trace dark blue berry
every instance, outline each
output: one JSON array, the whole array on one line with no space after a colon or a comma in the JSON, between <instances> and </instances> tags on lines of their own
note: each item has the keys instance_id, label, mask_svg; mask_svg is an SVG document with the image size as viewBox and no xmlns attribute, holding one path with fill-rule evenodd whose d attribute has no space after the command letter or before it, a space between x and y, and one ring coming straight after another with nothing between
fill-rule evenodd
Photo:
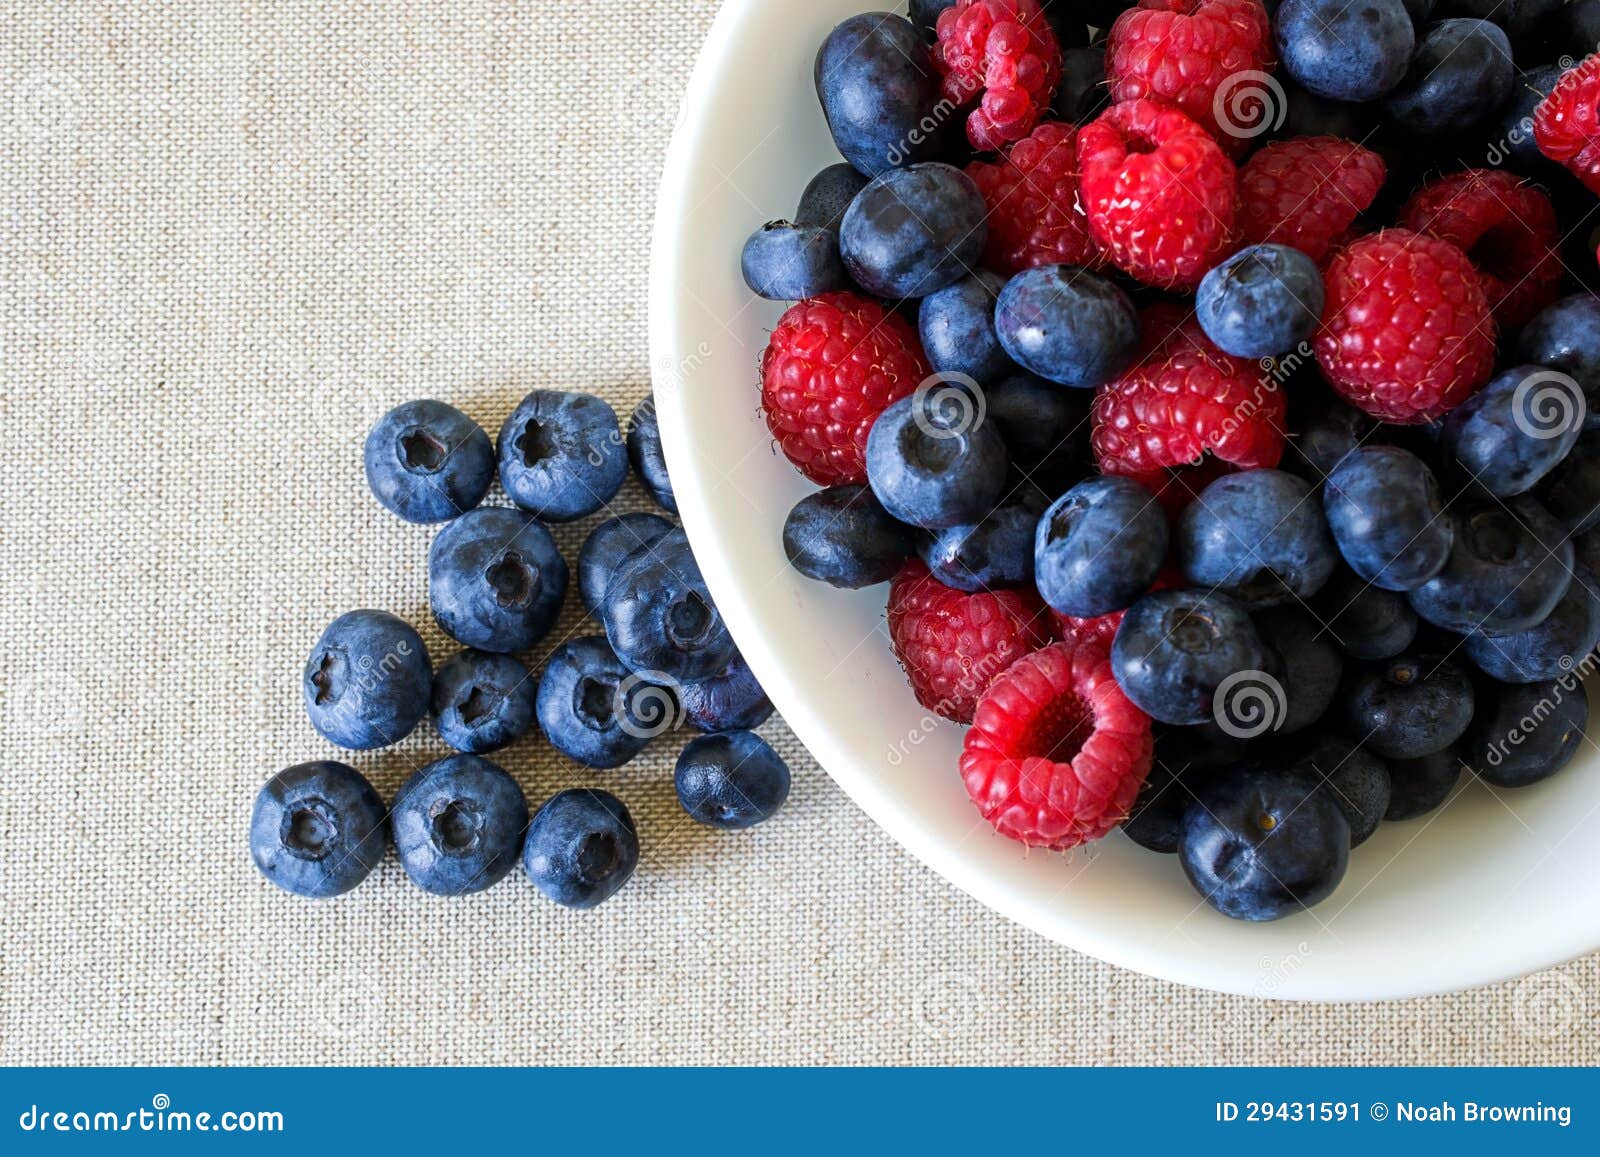
<instances>
[{"instance_id":1,"label":"dark blue berry","mask_svg":"<svg viewBox=\"0 0 1600 1157\"><path fill-rule=\"evenodd\" d=\"M1472 681L1459 665L1438 654L1410 653L1385 661L1357 674L1346 688L1343 707L1345 724L1362 745L1384 758L1412 759L1438 751L1459 740L1472 719L1475 699Z\"/></svg>"},{"instance_id":2,"label":"dark blue berry","mask_svg":"<svg viewBox=\"0 0 1600 1157\"><path fill-rule=\"evenodd\" d=\"M657 414L653 396L647 396L635 408L630 418L626 441L628 459L643 488L658 505L675 515L678 509L662 446Z\"/></svg>"},{"instance_id":3,"label":"dark blue berry","mask_svg":"<svg viewBox=\"0 0 1600 1157\"><path fill-rule=\"evenodd\" d=\"M1417 46L1405 78L1384 100L1383 108L1388 120L1415 136L1425 138L1458 136L1499 112L1510 98L1516 75L1510 43L1504 31L1489 21L1472 19L1447 19L1432 25Z\"/></svg>"},{"instance_id":4,"label":"dark blue berry","mask_svg":"<svg viewBox=\"0 0 1600 1157\"><path fill-rule=\"evenodd\" d=\"M1510 497L1528 491L1566 457L1578 439L1587 412L1584 396L1574 381L1565 374L1536 365L1524 365L1501 372L1444 418L1439 447L1458 462L1478 486L1499 497Z\"/></svg>"},{"instance_id":5,"label":"dark blue berry","mask_svg":"<svg viewBox=\"0 0 1600 1157\"><path fill-rule=\"evenodd\" d=\"M366 477L373 494L386 509L411 523L443 522L479 505L495 477L495 453L486 432L462 412L440 401L422 400L406 403L386 413L369 433L363 449Z\"/></svg>"},{"instance_id":6,"label":"dark blue berry","mask_svg":"<svg viewBox=\"0 0 1600 1157\"><path fill-rule=\"evenodd\" d=\"M1143 848L1165 854L1175 853L1179 846L1184 817L1202 783L1245 759L1246 744L1214 728L1157 726L1152 766L1121 830Z\"/></svg>"},{"instance_id":7,"label":"dark blue berry","mask_svg":"<svg viewBox=\"0 0 1600 1157\"><path fill-rule=\"evenodd\" d=\"M1344 667L1344 657L1332 635L1302 607L1295 605L1267 609L1256 614L1254 620L1260 637L1282 660L1282 686L1286 707L1271 724L1272 729L1284 735L1299 731L1322 719L1335 699Z\"/></svg>"},{"instance_id":8,"label":"dark blue berry","mask_svg":"<svg viewBox=\"0 0 1600 1157\"><path fill-rule=\"evenodd\" d=\"M1582 747L1589 714L1588 701L1584 686L1575 674L1555 680L1525 685L1496 685L1485 689L1485 700L1459 748L1462 760L1486 782L1502 788L1525 787L1548 778L1566 766Z\"/></svg>"},{"instance_id":9,"label":"dark blue berry","mask_svg":"<svg viewBox=\"0 0 1600 1157\"><path fill-rule=\"evenodd\" d=\"M499 766L476 754L455 754L422 767L404 783L395 799L392 820L395 843L403 867L414 884L428 892L441 895L462 895L484 890L501 880L514 866L529 819L526 799L516 781Z\"/></svg>"},{"instance_id":10,"label":"dark blue berry","mask_svg":"<svg viewBox=\"0 0 1600 1157\"><path fill-rule=\"evenodd\" d=\"M1009 280L997 300L995 326L1002 346L1016 363L1048 380L1072 387L1091 388L1101 385L1126 367L1134 354L1139 338L1139 320L1130 297L1112 282L1075 266L1047 265L1023 271Z\"/></svg>"},{"instance_id":11,"label":"dark blue berry","mask_svg":"<svg viewBox=\"0 0 1600 1157\"><path fill-rule=\"evenodd\" d=\"M1540 504L1524 496L1502 502L1469 494L1455 500L1449 512L1454 529L1453 544L1446 566L1432 579L1407 594L1419 617L1438 627L1464 634L1479 631L1500 635L1525 630L1546 619L1570 583L1573 553L1563 529Z\"/></svg>"},{"instance_id":12,"label":"dark blue berry","mask_svg":"<svg viewBox=\"0 0 1600 1157\"><path fill-rule=\"evenodd\" d=\"M1405 77L1415 43L1411 18L1400 0L1283 0L1272 20L1279 58L1284 71L1304 88L1320 96L1348 102L1370 101L1394 88Z\"/></svg>"},{"instance_id":13,"label":"dark blue berry","mask_svg":"<svg viewBox=\"0 0 1600 1157\"><path fill-rule=\"evenodd\" d=\"M824 227L799 225L784 221L771 221L760 227L747 240L741 253L741 271L747 286L761 298L793 301L848 287L849 281L840 256L838 234Z\"/></svg>"},{"instance_id":14,"label":"dark blue berry","mask_svg":"<svg viewBox=\"0 0 1600 1157\"><path fill-rule=\"evenodd\" d=\"M893 167L937 156L942 146L942 131L934 110L939 98L939 83L926 46L915 26L905 18L874 11L848 18L832 30L818 51L813 72L815 88L836 147L852 166L871 177Z\"/></svg>"},{"instance_id":15,"label":"dark blue berry","mask_svg":"<svg viewBox=\"0 0 1600 1157\"><path fill-rule=\"evenodd\" d=\"M1127 610L1112 644L1113 673L1120 687L1134 704L1157 721L1172 724L1197 724L1213 719L1214 696L1230 676L1265 672L1275 661L1244 607L1223 594L1198 590L1163 590L1146 595Z\"/></svg>"},{"instance_id":16,"label":"dark blue berry","mask_svg":"<svg viewBox=\"0 0 1600 1157\"><path fill-rule=\"evenodd\" d=\"M769 819L782 807L790 792L790 771L784 761L762 738L750 731L736 731L693 738L684 748L677 761L674 778L678 799L685 812L699 823L725 830L745 829Z\"/></svg>"},{"instance_id":17,"label":"dark blue berry","mask_svg":"<svg viewBox=\"0 0 1600 1157\"><path fill-rule=\"evenodd\" d=\"M537 687L537 715L542 730L553 747L587 767L616 768L632 760L674 715L669 691L633 674L620 660L602 635L569 640L552 652Z\"/></svg>"},{"instance_id":18,"label":"dark blue berry","mask_svg":"<svg viewBox=\"0 0 1600 1157\"><path fill-rule=\"evenodd\" d=\"M547 634L560 610L569 578L567 567L548 531L530 515L515 509L495 507L478 509L453 522L437 535L428 553L430 607L441 628L464 645L486 651L511 652L528 650Z\"/></svg>"},{"instance_id":19,"label":"dark blue berry","mask_svg":"<svg viewBox=\"0 0 1600 1157\"><path fill-rule=\"evenodd\" d=\"M1221 590L1254 609L1312 597L1332 575L1339 560L1320 504L1308 482L1278 470L1252 470L1224 476L1211 482L1184 512L1175 535L1176 556L1182 570L1192 583Z\"/></svg>"},{"instance_id":20,"label":"dark blue berry","mask_svg":"<svg viewBox=\"0 0 1600 1157\"><path fill-rule=\"evenodd\" d=\"M827 488L802 498L788 514L783 530L783 547L792 566L806 577L845 589L857 589L890 580L914 549L911 530L888 514L867 485L850 484Z\"/></svg>"},{"instance_id":21,"label":"dark blue berry","mask_svg":"<svg viewBox=\"0 0 1600 1157\"><path fill-rule=\"evenodd\" d=\"M519 506L548 521L568 521L597 510L615 495L627 473L627 457L616 415L606 402L589 394L537 389L524 399L503 424L497 442L501 483L509 497Z\"/></svg>"},{"instance_id":22,"label":"dark blue berry","mask_svg":"<svg viewBox=\"0 0 1600 1157\"><path fill-rule=\"evenodd\" d=\"M1109 92L1105 76L1105 49L1103 43L1085 47L1071 48L1064 50L1061 79L1056 90L1053 107L1057 119L1069 123L1082 124L1093 118L1109 100Z\"/></svg>"},{"instance_id":23,"label":"dark blue berry","mask_svg":"<svg viewBox=\"0 0 1600 1157\"><path fill-rule=\"evenodd\" d=\"M1307 340L1320 321L1324 303L1324 286L1315 262L1300 251L1283 245L1261 244L1243 248L1207 273L1198 288L1196 307L1198 321L1208 338L1226 353L1245 358L1258 358L1280 354Z\"/></svg>"},{"instance_id":24,"label":"dark blue berry","mask_svg":"<svg viewBox=\"0 0 1600 1157\"><path fill-rule=\"evenodd\" d=\"M1493 167L1502 165L1525 172L1537 174L1548 173L1556 166L1538 150L1533 131L1533 115L1536 108L1553 89L1562 72L1558 65L1535 66L1517 74L1505 106L1487 122L1485 134L1490 142L1486 158Z\"/></svg>"},{"instance_id":25,"label":"dark blue berry","mask_svg":"<svg viewBox=\"0 0 1600 1157\"><path fill-rule=\"evenodd\" d=\"M1056 611L1078 617L1092 617L1126 608L1150 588L1166 559L1169 537L1166 515L1149 490L1129 478L1102 475L1077 484L1055 501L1038 521L1033 542L1035 578L1040 595Z\"/></svg>"},{"instance_id":26,"label":"dark blue berry","mask_svg":"<svg viewBox=\"0 0 1600 1157\"><path fill-rule=\"evenodd\" d=\"M1600 586L1583 565L1574 563L1573 577L1564 596L1540 624L1515 634L1490 636L1479 633L1468 634L1461 645L1465 654L1479 669L1500 682L1526 684L1557 678L1579 667L1600 643Z\"/></svg>"},{"instance_id":27,"label":"dark blue berry","mask_svg":"<svg viewBox=\"0 0 1600 1157\"><path fill-rule=\"evenodd\" d=\"M1220 913L1240 920L1267 921L1291 915L1322 901L1335 890L1345 874L1351 842L1350 824L1332 794L1318 790L1318 781L1278 766L1248 764L1201 786L1197 804L1186 812L1179 851L1180 862L1193 887Z\"/></svg>"},{"instance_id":28,"label":"dark blue berry","mask_svg":"<svg viewBox=\"0 0 1600 1157\"><path fill-rule=\"evenodd\" d=\"M1460 779L1463 766L1457 747L1451 746L1437 752L1411 760L1388 760L1391 785L1390 803L1383 818L1388 821L1406 821L1432 811L1443 803Z\"/></svg>"},{"instance_id":29,"label":"dark blue berry","mask_svg":"<svg viewBox=\"0 0 1600 1157\"><path fill-rule=\"evenodd\" d=\"M619 798L604 790L579 788L561 791L539 808L528 828L521 859L526 873L539 892L557 904L574 909L589 909L605 901L624 885L636 869L640 855L637 830L631 814Z\"/></svg>"},{"instance_id":30,"label":"dark blue berry","mask_svg":"<svg viewBox=\"0 0 1600 1157\"><path fill-rule=\"evenodd\" d=\"M1542 36L1550 26L1552 17L1563 7L1565 0L1439 0L1434 13L1441 17L1460 17L1490 21L1505 33L1510 43L1520 50L1535 47L1536 36ZM1594 51L1599 41L1585 41L1580 55Z\"/></svg>"},{"instance_id":31,"label":"dark blue berry","mask_svg":"<svg viewBox=\"0 0 1600 1157\"><path fill-rule=\"evenodd\" d=\"M458 751L481 754L501 749L527 733L534 723L536 681L526 666L510 655L469 649L459 652L440 667L434 678L431 701L431 716L442 739Z\"/></svg>"},{"instance_id":32,"label":"dark blue berry","mask_svg":"<svg viewBox=\"0 0 1600 1157\"><path fill-rule=\"evenodd\" d=\"M1410 590L1427 582L1445 568L1454 540L1454 525L1445 513L1436 480L1421 459L1405 450L1387 446L1364 446L1349 452L1329 475L1324 489L1323 504L1330 532L1347 564L1362 578L1388 590Z\"/></svg>"},{"instance_id":33,"label":"dark blue berry","mask_svg":"<svg viewBox=\"0 0 1600 1157\"><path fill-rule=\"evenodd\" d=\"M1000 275L981 270L923 298L919 306L918 322L923 348L932 367L940 373L963 375L982 385L1014 368L999 342L994 329L994 301L1007 280Z\"/></svg>"},{"instance_id":34,"label":"dark blue berry","mask_svg":"<svg viewBox=\"0 0 1600 1157\"><path fill-rule=\"evenodd\" d=\"M707 732L744 731L757 727L771 716L774 707L742 655L737 653L725 670L707 679L679 685L676 690L684 721L698 730Z\"/></svg>"},{"instance_id":35,"label":"dark blue berry","mask_svg":"<svg viewBox=\"0 0 1600 1157\"><path fill-rule=\"evenodd\" d=\"M1543 30L1548 38L1549 49L1552 53L1577 60L1592 54L1600 43L1600 0L1573 0L1565 4L1554 3L1554 11L1543 24Z\"/></svg>"},{"instance_id":36,"label":"dark blue berry","mask_svg":"<svg viewBox=\"0 0 1600 1157\"><path fill-rule=\"evenodd\" d=\"M875 421L869 433L865 455L868 479L874 494L891 515L905 523L931 530L975 521L995 509L1005 490L1008 460L1003 441L997 431L985 421L973 398L959 387L948 385L910 394L889 406Z\"/></svg>"},{"instance_id":37,"label":"dark blue berry","mask_svg":"<svg viewBox=\"0 0 1600 1157\"><path fill-rule=\"evenodd\" d=\"M1282 138L1329 135L1355 140L1366 140L1370 134L1370 105L1354 104L1317 95L1295 83L1284 74L1279 74L1279 83L1283 93L1284 120L1274 135Z\"/></svg>"},{"instance_id":38,"label":"dark blue berry","mask_svg":"<svg viewBox=\"0 0 1600 1157\"><path fill-rule=\"evenodd\" d=\"M427 712L432 682L431 660L421 637L409 624L388 612L364 609L342 614L323 631L310 653L303 672L303 694L310 722L320 735L339 746L357 751L387 746L405 738Z\"/></svg>"},{"instance_id":39,"label":"dark blue berry","mask_svg":"<svg viewBox=\"0 0 1600 1157\"><path fill-rule=\"evenodd\" d=\"M987 210L977 185L961 170L947 164L930 162L888 171L874 178L854 199L842 222L839 244L845 267L857 284L872 294L893 299L921 297L954 283L978 264L986 234Z\"/></svg>"},{"instance_id":40,"label":"dark blue berry","mask_svg":"<svg viewBox=\"0 0 1600 1157\"><path fill-rule=\"evenodd\" d=\"M609 584L629 554L656 541L673 528L673 524L660 516L644 512L634 512L613 517L601 522L589 533L580 551L576 565L578 585L583 604L591 612L598 612Z\"/></svg>"},{"instance_id":41,"label":"dark blue berry","mask_svg":"<svg viewBox=\"0 0 1600 1157\"><path fill-rule=\"evenodd\" d=\"M1549 511L1571 534L1580 535L1600 524L1600 430L1590 429L1581 434L1572 450L1550 473L1539 490L1539 497Z\"/></svg>"},{"instance_id":42,"label":"dark blue berry","mask_svg":"<svg viewBox=\"0 0 1600 1157\"><path fill-rule=\"evenodd\" d=\"M1319 593L1317 604L1328 633L1348 656L1363 660L1385 659L1398 655L1409 647L1417 634L1418 619L1404 594L1374 586L1348 570L1341 569Z\"/></svg>"},{"instance_id":43,"label":"dark blue berry","mask_svg":"<svg viewBox=\"0 0 1600 1157\"><path fill-rule=\"evenodd\" d=\"M681 682L707 678L726 668L736 652L735 644L711 596L683 531L678 527L628 557L606 594L602 611L607 639L625 666L638 673L657 672Z\"/></svg>"},{"instance_id":44,"label":"dark blue berry","mask_svg":"<svg viewBox=\"0 0 1600 1157\"><path fill-rule=\"evenodd\" d=\"M1005 443L1014 469L1029 477L1052 498L1083 473L1091 457L1089 443L1091 392L1060 387L1028 372L1019 370L985 387L986 419L996 428Z\"/></svg>"},{"instance_id":45,"label":"dark blue berry","mask_svg":"<svg viewBox=\"0 0 1600 1157\"><path fill-rule=\"evenodd\" d=\"M1041 508L1030 499L1006 502L977 522L938 530L924 537L918 552L932 574L947 586L970 592L1031 584L1034 578L1035 534Z\"/></svg>"},{"instance_id":46,"label":"dark blue berry","mask_svg":"<svg viewBox=\"0 0 1600 1157\"><path fill-rule=\"evenodd\" d=\"M1586 424L1588 428L1600 428L1600 300L1588 293L1580 293L1562 299L1539 313L1522 328L1516 344L1516 356L1520 361L1535 363L1564 372L1576 381L1586 396Z\"/></svg>"},{"instance_id":47,"label":"dark blue berry","mask_svg":"<svg viewBox=\"0 0 1600 1157\"><path fill-rule=\"evenodd\" d=\"M388 846L387 814L381 797L356 769L335 761L313 761L292 766L275 775L258 793L250 821L250 848L256 866L270 882L290 893L320 899L345 893L360 884L382 859Z\"/></svg>"},{"instance_id":48,"label":"dark blue berry","mask_svg":"<svg viewBox=\"0 0 1600 1157\"><path fill-rule=\"evenodd\" d=\"M1388 766L1376 756L1338 732L1323 732L1314 739L1309 749L1294 764L1295 769L1308 775L1321 785L1319 790L1333 800L1344 814L1350 826L1352 847L1358 846L1373 834L1386 815L1391 803L1391 780Z\"/></svg>"},{"instance_id":49,"label":"dark blue berry","mask_svg":"<svg viewBox=\"0 0 1600 1157\"><path fill-rule=\"evenodd\" d=\"M1314 485L1321 485L1348 453L1370 441L1379 424L1373 418L1349 405L1330 392L1307 383L1307 389L1291 391L1291 427L1295 436L1288 440L1283 468L1299 475Z\"/></svg>"},{"instance_id":50,"label":"dark blue berry","mask_svg":"<svg viewBox=\"0 0 1600 1157\"><path fill-rule=\"evenodd\" d=\"M794 224L827 228L837 237L840 230L844 214L855 197L870 179L847 163L838 163L824 168L815 175L803 190L794 217Z\"/></svg>"}]
</instances>

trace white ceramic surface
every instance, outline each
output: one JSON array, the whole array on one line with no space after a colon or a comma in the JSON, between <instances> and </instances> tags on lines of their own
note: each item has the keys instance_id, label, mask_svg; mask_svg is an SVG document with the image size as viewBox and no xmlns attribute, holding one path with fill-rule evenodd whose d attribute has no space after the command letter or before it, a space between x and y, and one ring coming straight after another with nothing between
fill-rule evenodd
<instances>
[{"instance_id":1,"label":"white ceramic surface","mask_svg":"<svg viewBox=\"0 0 1600 1157\"><path fill-rule=\"evenodd\" d=\"M657 209L649 306L652 366L661 427L682 517L714 596L755 672L795 733L864 811L907 849L980 901L1050 938L1121 966L1192 985L1262 997L1332 1000L1399 998L1475 986L1549 966L1600 946L1600 759L1592 744L1573 766L1548 783L1518 792L1494 793L1474 783L1429 818L1387 826L1353 854L1349 873L1336 895L1312 912L1260 927L1229 921L1200 904L1173 858L1145 852L1118 834L1070 855L1031 853L991 832L966 797L955 770L962 728L929 719L914 701L891 654L883 626L884 587L845 593L805 580L787 567L779 539L785 513L811 487L775 450L758 412L757 360L780 307L754 298L741 282L737 258L746 235L765 220L791 214L801 188L817 169L836 160L810 80L814 52L833 23L866 7L865 0L728 0L695 68L669 153Z\"/></svg>"}]
</instances>

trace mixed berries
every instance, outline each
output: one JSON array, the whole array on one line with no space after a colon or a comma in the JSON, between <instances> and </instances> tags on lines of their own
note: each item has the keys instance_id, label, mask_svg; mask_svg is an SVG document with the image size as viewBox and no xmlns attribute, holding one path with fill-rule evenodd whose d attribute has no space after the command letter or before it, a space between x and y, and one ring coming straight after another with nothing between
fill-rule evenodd
<instances>
[{"instance_id":1,"label":"mixed berries","mask_svg":"<svg viewBox=\"0 0 1600 1157\"><path fill-rule=\"evenodd\" d=\"M1581 744L1588 713L1582 686L1600 635L1600 349L1600 275L1587 222L1600 189L1600 59L1590 30L1558 5L1434 7L1425 0L1118 0L1075 6L1026 0L930 0L844 21L818 52L815 86L843 164L816 174L793 217L758 228L743 252L744 279L758 295L789 301L761 360L761 404L778 449L821 489L795 504L781 531L786 556L803 575L845 590L887 583L887 637L920 705L967 728L957 774L980 812L1001 834L1033 847L1066 850L1122 830L1140 846L1170 854L1213 909L1249 921L1293 915L1336 893L1355 848L1380 828L1439 808L1464 777L1519 788L1560 771ZM715 800L718 780L686 752L679 785Z\"/></svg>"},{"instance_id":2,"label":"mixed berries","mask_svg":"<svg viewBox=\"0 0 1600 1157\"><path fill-rule=\"evenodd\" d=\"M539 893L569 908L592 908L623 887L640 863L637 824L621 798L598 787L563 790L533 809L518 779L487 756L535 734L583 769L613 769L629 763L657 737L686 727L702 734L685 746L677 768L677 791L687 817L713 828L746 828L775 815L789 793L789 770L780 756L754 732L774 710L717 612L682 530L659 513L612 510L630 463L643 490L665 511L677 512L653 405L647 398L632 414L625 437L611 406L591 395L540 389L519 404L499 432L499 455L482 428L454 407L432 400L409 402L385 414L367 437L364 464L374 497L410 523L443 523L428 553L429 603L438 628L464 647L436 668L418 630L387 611L364 609L338 616L317 638L302 675L306 711L316 732L337 747L365 751L399 743L427 716L452 753L413 771L388 806L361 771L341 761L299 763L273 776L257 796L250 826L251 854L262 873L282 889L306 897L333 897L355 888L384 858L391 841L409 880L425 892L456 897L492 887L520 864ZM880 572L861 573L862 542L900 534L900 524L864 505L858 533L842 528L834 548L816 547L818 576L877 582L899 568L912 548L909 535ZM586 534L572 574L547 524L604 513ZM599 630L550 640L572 583ZM482 505L497 476L514 506ZM903 354L920 367L921 355L907 330Z\"/></svg>"}]
</instances>

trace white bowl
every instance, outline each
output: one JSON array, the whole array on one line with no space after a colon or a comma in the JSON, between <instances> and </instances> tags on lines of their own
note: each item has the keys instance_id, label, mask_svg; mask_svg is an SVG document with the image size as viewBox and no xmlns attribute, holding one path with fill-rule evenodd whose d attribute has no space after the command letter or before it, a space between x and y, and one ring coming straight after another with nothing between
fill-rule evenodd
<instances>
[{"instance_id":1,"label":"white bowl","mask_svg":"<svg viewBox=\"0 0 1600 1157\"><path fill-rule=\"evenodd\" d=\"M1120 966L1183 983L1255 996L1329 1000L1401 998L1484 984L1549 966L1600 946L1600 760L1591 750L1546 785L1496 794L1474 783L1428 818L1384 826L1353 855L1348 875L1335 896L1309 912L1264 926L1233 922L1200 903L1173 857L1146 852L1118 833L1071 855L1031 852L994 834L972 806L955 772L963 729L930 719L913 699L889 648L882 621L886 587L846 593L806 580L787 566L779 535L790 506L812 488L775 449L758 411L758 358L781 307L752 297L738 272L741 243L764 220L790 214L804 184L820 167L838 160L812 90L812 57L832 25L866 7L866 0L728 0L717 18L693 74L668 156L657 208L650 288L650 346L660 424L683 520L711 590L754 671L797 736L852 798L909 851L985 904L1052 939Z\"/></svg>"}]
</instances>

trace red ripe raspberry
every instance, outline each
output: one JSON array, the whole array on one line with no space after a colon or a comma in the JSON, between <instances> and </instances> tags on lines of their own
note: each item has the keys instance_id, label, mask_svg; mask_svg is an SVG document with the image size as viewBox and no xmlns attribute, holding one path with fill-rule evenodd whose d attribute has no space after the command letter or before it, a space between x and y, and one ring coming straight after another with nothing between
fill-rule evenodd
<instances>
[{"instance_id":1,"label":"red ripe raspberry","mask_svg":"<svg viewBox=\"0 0 1600 1157\"><path fill-rule=\"evenodd\" d=\"M1168 288L1192 289L1228 247L1235 220L1235 168L1214 139L1183 112L1155 101L1137 100L1115 105L1078 132L1079 184L1091 234L1115 265L1144 282Z\"/></svg>"},{"instance_id":2,"label":"red ripe raspberry","mask_svg":"<svg viewBox=\"0 0 1600 1157\"><path fill-rule=\"evenodd\" d=\"M942 77L942 96L959 107L982 95L978 107L969 114L965 128L970 141L977 149L992 150L1026 137L1047 111L1061 73L1063 54L1037 0L957 0L937 17L933 62Z\"/></svg>"},{"instance_id":3,"label":"red ripe raspberry","mask_svg":"<svg viewBox=\"0 0 1600 1157\"><path fill-rule=\"evenodd\" d=\"M1131 476L1153 490L1169 510L1182 509L1207 482L1232 468L1269 468L1277 465L1284 449L1285 400L1276 380L1257 363L1223 353L1208 340L1192 319L1099 393L1092 407L1092 444L1102 473Z\"/></svg>"},{"instance_id":4,"label":"red ripe raspberry","mask_svg":"<svg viewBox=\"0 0 1600 1157\"><path fill-rule=\"evenodd\" d=\"M1239 224L1244 244L1270 242L1296 247L1320 264L1359 214L1372 204L1387 175L1383 160L1377 154L1353 142L1331 136L1293 138L1270 143L1251 156L1239 171Z\"/></svg>"},{"instance_id":5,"label":"red ripe raspberry","mask_svg":"<svg viewBox=\"0 0 1600 1157\"><path fill-rule=\"evenodd\" d=\"M1486 382L1494 366L1495 330L1481 280L1464 253L1451 243L1403 229L1389 229L1353 242L1334 257L1325 274L1326 300L1322 326L1314 342L1318 364L1325 379L1351 404L1380 420L1402 424L1420 424L1441 417Z\"/></svg>"},{"instance_id":6,"label":"red ripe raspberry","mask_svg":"<svg viewBox=\"0 0 1600 1157\"><path fill-rule=\"evenodd\" d=\"M1463 250L1478 271L1496 324L1508 328L1518 328L1558 297L1562 270L1557 254L1561 236L1554 206L1544 193L1511 173L1500 170L1469 170L1436 180L1416 192L1401 212L1401 226L1451 242Z\"/></svg>"},{"instance_id":7,"label":"red ripe raspberry","mask_svg":"<svg viewBox=\"0 0 1600 1157\"><path fill-rule=\"evenodd\" d=\"M1533 117L1535 142L1541 153L1566 167L1592 192L1600 194L1600 53L1587 57L1563 75L1547 97L1536 106Z\"/></svg>"},{"instance_id":8,"label":"red ripe raspberry","mask_svg":"<svg viewBox=\"0 0 1600 1157\"><path fill-rule=\"evenodd\" d=\"M1093 266L1101 262L1098 248L1089 236L1087 221L1078 200L1075 127L1047 121L1038 125L1028 137L1016 143L998 162L974 161L966 168L982 194L989 213L984 265L1007 275L1035 266L1055 263Z\"/></svg>"},{"instance_id":9,"label":"red ripe raspberry","mask_svg":"<svg viewBox=\"0 0 1600 1157\"><path fill-rule=\"evenodd\" d=\"M887 611L890 640L919 703L934 713L959 722L969 722L978 700L992 679L1020 657L1050 642L1050 620L1041 602L1031 590L1011 589L965 593L939 583L920 560L912 559L891 582Z\"/></svg>"},{"instance_id":10,"label":"red ripe raspberry","mask_svg":"<svg viewBox=\"0 0 1600 1157\"><path fill-rule=\"evenodd\" d=\"M823 486L866 482L864 455L868 432L876 417L893 402L911 393L931 373L911 326L875 302L848 291L838 291L799 302L787 310L772 333L761 361L762 403L768 427L786 457L811 480Z\"/></svg>"},{"instance_id":11,"label":"red ripe raspberry","mask_svg":"<svg viewBox=\"0 0 1600 1157\"><path fill-rule=\"evenodd\" d=\"M993 682L979 702L964 744L960 767L963 782L980 811L1001 834L1030 846L1062 850L1102 837L1127 816L1153 761L1151 719L1130 702L1112 677L1108 644L1095 639L1075 644L1058 642L1019 660Z\"/></svg>"},{"instance_id":12,"label":"red ripe raspberry","mask_svg":"<svg viewBox=\"0 0 1600 1157\"><path fill-rule=\"evenodd\" d=\"M1261 0L1142 0L1117 18L1107 36L1106 75L1111 97L1116 102L1153 98L1177 106L1216 137L1235 156L1282 111L1281 90L1274 90L1264 74L1273 64L1270 19Z\"/></svg>"}]
</instances>

